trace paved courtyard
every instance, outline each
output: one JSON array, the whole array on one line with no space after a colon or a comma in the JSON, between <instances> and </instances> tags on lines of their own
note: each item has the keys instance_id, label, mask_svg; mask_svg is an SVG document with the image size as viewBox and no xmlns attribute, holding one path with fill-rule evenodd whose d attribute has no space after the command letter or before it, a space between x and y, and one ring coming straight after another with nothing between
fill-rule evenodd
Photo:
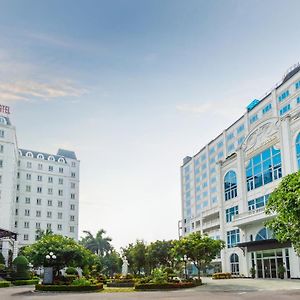
<instances>
[{"instance_id":1,"label":"paved courtyard","mask_svg":"<svg viewBox=\"0 0 300 300\"><path fill-rule=\"evenodd\" d=\"M209 278L203 278L204 285L196 288L177 291L149 292L115 293L42 293L33 293L33 286L25 287L20 287L4 288L0 289L0 300L8 300L6 299L14 300L69 300L73 299L96 300L144 300L148 300L152 299L159 300L179 300L183 299L194 300L227 300L244 299L283 300L300 300L300 280L262 280L244 279L216 280L214 281Z\"/></svg>"}]
</instances>

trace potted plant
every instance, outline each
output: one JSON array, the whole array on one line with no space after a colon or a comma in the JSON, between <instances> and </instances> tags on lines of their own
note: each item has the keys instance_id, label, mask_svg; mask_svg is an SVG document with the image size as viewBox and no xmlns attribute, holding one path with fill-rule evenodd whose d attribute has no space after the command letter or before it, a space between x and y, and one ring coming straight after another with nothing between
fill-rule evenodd
<instances>
[{"instance_id":1,"label":"potted plant","mask_svg":"<svg viewBox=\"0 0 300 300\"><path fill-rule=\"evenodd\" d=\"M251 277L254 279L256 275L256 270L253 266L250 270Z\"/></svg>"},{"instance_id":2,"label":"potted plant","mask_svg":"<svg viewBox=\"0 0 300 300\"><path fill-rule=\"evenodd\" d=\"M278 268L278 277L282 279L284 279L284 275L286 271L286 269L283 265L279 265Z\"/></svg>"}]
</instances>

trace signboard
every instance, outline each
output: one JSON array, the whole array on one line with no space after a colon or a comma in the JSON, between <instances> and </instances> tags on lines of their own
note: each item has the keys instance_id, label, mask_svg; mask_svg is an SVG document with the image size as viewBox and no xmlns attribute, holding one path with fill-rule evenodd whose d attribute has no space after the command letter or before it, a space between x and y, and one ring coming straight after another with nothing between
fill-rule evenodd
<instances>
[{"instance_id":1,"label":"signboard","mask_svg":"<svg viewBox=\"0 0 300 300\"><path fill-rule=\"evenodd\" d=\"M5 105L0 104L0 113L9 114L10 114L10 107Z\"/></svg>"},{"instance_id":2,"label":"signboard","mask_svg":"<svg viewBox=\"0 0 300 300\"><path fill-rule=\"evenodd\" d=\"M52 284L53 282L53 267L44 267L44 273L43 284Z\"/></svg>"}]
</instances>

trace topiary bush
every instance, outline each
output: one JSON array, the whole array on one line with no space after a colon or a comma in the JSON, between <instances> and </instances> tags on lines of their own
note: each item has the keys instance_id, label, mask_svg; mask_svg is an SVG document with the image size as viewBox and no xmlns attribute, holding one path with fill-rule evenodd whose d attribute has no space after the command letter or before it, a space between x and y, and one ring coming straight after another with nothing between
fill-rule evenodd
<instances>
[{"instance_id":1,"label":"topiary bush","mask_svg":"<svg viewBox=\"0 0 300 300\"><path fill-rule=\"evenodd\" d=\"M72 267L68 267L65 271L66 274L71 275L78 275L78 272L76 268Z\"/></svg>"},{"instance_id":2,"label":"topiary bush","mask_svg":"<svg viewBox=\"0 0 300 300\"><path fill-rule=\"evenodd\" d=\"M10 286L10 282L6 281L2 280L4 281L0 280L0 288L7 287L8 287Z\"/></svg>"},{"instance_id":3,"label":"topiary bush","mask_svg":"<svg viewBox=\"0 0 300 300\"><path fill-rule=\"evenodd\" d=\"M215 273L212 275L212 279L228 279L232 278L232 277L231 273Z\"/></svg>"},{"instance_id":4,"label":"topiary bush","mask_svg":"<svg viewBox=\"0 0 300 300\"><path fill-rule=\"evenodd\" d=\"M13 267L14 271L12 274L12 278L15 280L26 280L30 279L29 267L29 263L26 257L24 256L19 256L15 258L12 264L13 264Z\"/></svg>"},{"instance_id":5,"label":"topiary bush","mask_svg":"<svg viewBox=\"0 0 300 300\"><path fill-rule=\"evenodd\" d=\"M12 284L16 286L25 285L33 285L38 284L40 280L38 279L31 279L27 280L18 280L12 281Z\"/></svg>"}]
</instances>

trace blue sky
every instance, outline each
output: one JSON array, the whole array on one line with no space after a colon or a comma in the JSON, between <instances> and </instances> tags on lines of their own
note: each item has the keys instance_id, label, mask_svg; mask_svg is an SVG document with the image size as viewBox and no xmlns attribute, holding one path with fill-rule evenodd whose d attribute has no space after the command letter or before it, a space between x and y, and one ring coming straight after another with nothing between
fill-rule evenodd
<instances>
[{"instance_id":1,"label":"blue sky","mask_svg":"<svg viewBox=\"0 0 300 300\"><path fill-rule=\"evenodd\" d=\"M124 245L138 238L148 240L177 238L177 222L180 217L180 166L184 156L194 154L242 114L245 110L245 106L255 98L259 98L276 83L290 66L299 61L300 46L299 37L299 16L300 2L296 0L233 1L229 0L201 1L154 0L150 1L117 0L97 1L28 1L0 0L0 102L12 106L12 121L16 126L20 147L48 152L56 152L58 146L75 150L81 162L80 230L106 229L117 247Z\"/></svg>"}]
</instances>

